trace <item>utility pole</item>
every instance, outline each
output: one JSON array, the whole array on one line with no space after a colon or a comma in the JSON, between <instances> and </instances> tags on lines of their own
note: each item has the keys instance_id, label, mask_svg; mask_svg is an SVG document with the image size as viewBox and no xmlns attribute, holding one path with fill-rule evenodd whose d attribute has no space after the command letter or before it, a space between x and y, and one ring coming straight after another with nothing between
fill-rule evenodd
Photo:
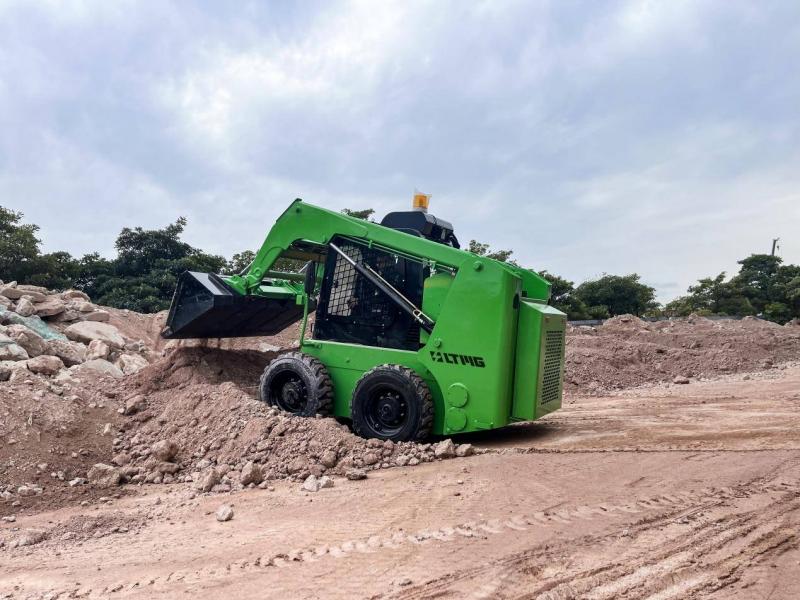
<instances>
[{"instance_id":1,"label":"utility pole","mask_svg":"<svg viewBox=\"0 0 800 600\"><path fill-rule=\"evenodd\" d=\"M780 238L774 238L772 241L772 248L771 255L775 257L776 252L779 248L780 247L776 244L780 241Z\"/></svg>"}]
</instances>

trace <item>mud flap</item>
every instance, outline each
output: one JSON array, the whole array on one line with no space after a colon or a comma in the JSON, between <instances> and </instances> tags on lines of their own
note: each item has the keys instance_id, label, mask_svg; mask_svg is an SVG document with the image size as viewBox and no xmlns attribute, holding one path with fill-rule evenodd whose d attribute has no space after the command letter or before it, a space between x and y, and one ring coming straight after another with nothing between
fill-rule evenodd
<instances>
[{"instance_id":1,"label":"mud flap","mask_svg":"<svg viewBox=\"0 0 800 600\"><path fill-rule=\"evenodd\" d=\"M303 318L303 306L296 304L294 295L284 298L269 298L240 294L229 287L221 277L211 273L185 272L180 276L162 336L169 339L243 337L273 335Z\"/></svg>"}]
</instances>

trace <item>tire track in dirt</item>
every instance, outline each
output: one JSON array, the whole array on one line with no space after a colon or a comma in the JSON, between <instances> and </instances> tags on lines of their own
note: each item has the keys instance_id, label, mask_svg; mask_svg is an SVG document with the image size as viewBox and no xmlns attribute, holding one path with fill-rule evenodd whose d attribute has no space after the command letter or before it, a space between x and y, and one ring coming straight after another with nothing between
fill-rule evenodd
<instances>
[{"instance_id":1,"label":"tire track in dirt","mask_svg":"<svg viewBox=\"0 0 800 600\"><path fill-rule=\"evenodd\" d=\"M470 520L437 528L419 530L413 533L386 533L348 540L336 544L297 548L264 555L254 555L234 561L217 569L181 569L162 577L151 578L146 581L124 581L97 591L88 592L84 597L104 597L113 592L135 591L145 588L162 591L175 584L192 585L268 569L288 569L300 564L326 560L336 560L355 555L389 552L413 545L463 543L508 533L563 526L580 520L589 522L599 519L608 519L610 515L623 516L628 524L631 517L639 517L635 524L625 526L637 531L645 531L672 521L675 517L755 494L790 493L797 495L799 487L763 483L763 476L759 481L726 488L707 487L694 491L648 496L620 504L607 503L569 507L560 506L527 514L483 520ZM519 565L540 560L543 566L552 559L552 545L546 554L551 557L546 560L544 550L533 550L530 554L508 557L492 563L445 577L441 582L430 582L423 587L404 590L398 598L425 598L435 596L440 588L443 593L454 583L481 577L485 571L504 570L488 584L490 588L513 585ZM575 581L587 576L578 573L570 576ZM600 572L590 570L589 578L599 576ZM492 590L486 589L483 597L492 597ZM618 528L608 538L620 537ZM612 565L600 571L613 570ZM478 591L474 597L482 597Z\"/></svg>"},{"instance_id":2,"label":"tire track in dirt","mask_svg":"<svg viewBox=\"0 0 800 600\"><path fill-rule=\"evenodd\" d=\"M671 598L699 598L730 585L738 580L743 569L798 546L797 522L800 518L800 493L797 486L779 485L753 489L739 488L732 494L713 497L704 507L703 502L678 510L683 519L677 523L674 511L656 518L646 518L624 530L616 529L602 536L587 536L547 547L539 545L529 550L504 557L481 566L450 574L405 590L391 597L406 600L439 597L464 597L476 582L490 580L472 593L473 598L493 597L502 589L503 597L554 600L577 598L608 600L619 598L645 598L664 600ZM623 536L628 538L627 550L617 554L608 551ZM597 549L597 556L574 557L574 547ZM685 532L685 519L694 515L698 523ZM553 564L560 559L567 567L553 574ZM758 504L755 509L742 511L740 504ZM697 516L711 511L714 516Z\"/></svg>"}]
</instances>

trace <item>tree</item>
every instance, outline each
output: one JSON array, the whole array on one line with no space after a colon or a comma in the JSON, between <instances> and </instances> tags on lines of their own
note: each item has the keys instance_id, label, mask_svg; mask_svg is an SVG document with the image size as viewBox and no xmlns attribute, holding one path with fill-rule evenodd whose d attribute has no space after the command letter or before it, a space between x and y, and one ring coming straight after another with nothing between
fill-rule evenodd
<instances>
[{"instance_id":1,"label":"tree","mask_svg":"<svg viewBox=\"0 0 800 600\"><path fill-rule=\"evenodd\" d=\"M39 255L39 248L40 240L35 236L39 229L37 225L21 223L23 217L22 213L13 211L0 206L0 278L8 280L25 280L32 272L32 264Z\"/></svg>"},{"instance_id":2,"label":"tree","mask_svg":"<svg viewBox=\"0 0 800 600\"><path fill-rule=\"evenodd\" d=\"M576 296L588 306L591 315L604 315L603 307L609 316L624 314L644 315L648 311L657 308L658 304L655 300L655 289L640 282L640 276L636 273L623 276L605 275L596 280L584 282L576 288Z\"/></svg>"},{"instance_id":3,"label":"tree","mask_svg":"<svg viewBox=\"0 0 800 600\"><path fill-rule=\"evenodd\" d=\"M366 220L370 222L374 222L370 217L375 213L375 209L370 208L358 210L354 210L345 208L340 211L345 215L359 219Z\"/></svg>"},{"instance_id":4,"label":"tree","mask_svg":"<svg viewBox=\"0 0 800 600\"><path fill-rule=\"evenodd\" d=\"M723 272L713 278L700 279L697 284L688 288L689 295L670 302L665 308L666 315L675 316L687 316L693 313L704 315L716 314L740 316L754 314L754 310L748 299L743 296L738 288L730 282L725 282L726 274Z\"/></svg>"},{"instance_id":5,"label":"tree","mask_svg":"<svg viewBox=\"0 0 800 600\"><path fill-rule=\"evenodd\" d=\"M146 230L140 227L123 229L116 240L117 258L112 261L105 261L95 254L84 257L82 275L84 287L77 286L90 294L97 303L118 308L124 308L141 312L154 312L168 308L179 277L184 271L221 272L227 264L223 257L208 254L187 244L180 239L186 225L184 217L162 229Z\"/></svg>"},{"instance_id":6,"label":"tree","mask_svg":"<svg viewBox=\"0 0 800 600\"><path fill-rule=\"evenodd\" d=\"M518 266L516 261L510 259L511 255L513 255L513 250L491 250L489 244L481 243L473 239L469 243L467 250L468 251L476 255L511 264Z\"/></svg>"},{"instance_id":7,"label":"tree","mask_svg":"<svg viewBox=\"0 0 800 600\"><path fill-rule=\"evenodd\" d=\"M585 320L591 318L587 307L575 294L574 283L544 270L538 274L551 283L551 295L549 304L567 314L568 320Z\"/></svg>"},{"instance_id":8,"label":"tree","mask_svg":"<svg viewBox=\"0 0 800 600\"><path fill-rule=\"evenodd\" d=\"M253 250L246 250L235 254L227 263L225 269L225 274L231 275L243 273L248 268L255 258L256 254Z\"/></svg>"}]
</instances>

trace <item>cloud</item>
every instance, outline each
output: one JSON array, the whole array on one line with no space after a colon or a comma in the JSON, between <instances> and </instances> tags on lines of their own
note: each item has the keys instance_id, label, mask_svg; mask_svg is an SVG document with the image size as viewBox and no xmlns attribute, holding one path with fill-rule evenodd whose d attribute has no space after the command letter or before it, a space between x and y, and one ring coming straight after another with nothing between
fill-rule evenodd
<instances>
[{"instance_id":1,"label":"cloud","mask_svg":"<svg viewBox=\"0 0 800 600\"><path fill-rule=\"evenodd\" d=\"M389 2L243 3L235 10L212 3L0 3L0 203L23 211L40 226L48 249L111 252L119 228L132 225L157 226L187 215L189 242L224 255L258 245L272 221L295 196L336 209L372 206L379 214L407 205L414 187L433 194L433 211L454 222L461 239L476 238L514 251L522 262L578 281L607 272L639 272L668 300L699 277L736 268L736 260L768 246L772 237L782 236L785 259L800 263L800 243L791 238L798 224L800 164L800 80L788 76L800 51L797 3L611 1L606 3L509 2Z\"/></svg>"}]
</instances>

